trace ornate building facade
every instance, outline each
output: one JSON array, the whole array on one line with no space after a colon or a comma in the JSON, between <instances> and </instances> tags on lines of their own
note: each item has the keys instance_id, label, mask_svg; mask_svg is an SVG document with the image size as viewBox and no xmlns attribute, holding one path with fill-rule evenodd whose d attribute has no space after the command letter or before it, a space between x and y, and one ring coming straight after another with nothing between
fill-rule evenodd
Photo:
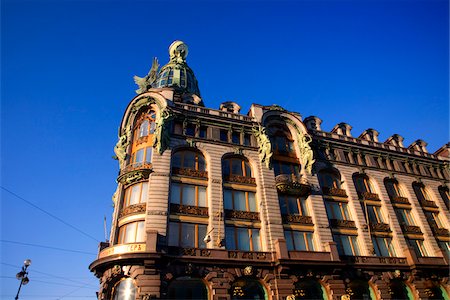
<instances>
[{"instance_id":1,"label":"ornate building facade","mask_svg":"<svg viewBox=\"0 0 450 300\"><path fill-rule=\"evenodd\" d=\"M119 140L114 150L120 165L117 189L113 197L114 207L110 240L100 245L98 257L89 267L101 281L97 299L210 299L219 300L242 299L292 300L299 299L449 299L449 231L450 225L448 180L449 146L444 146L434 154L428 153L425 142L419 139L406 148L400 135L395 135L380 143L377 130L369 129L357 137L352 137L350 125L343 123L336 125L331 132L322 131L320 118L312 116L305 118L276 105L266 106L253 104L247 114L241 114L238 103L226 102L217 109L205 108L194 73L186 64L187 46L178 40L169 47L170 61L160 69L156 58L148 75L143 78L135 77L139 93L127 106L119 131Z\"/></svg>"}]
</instances>

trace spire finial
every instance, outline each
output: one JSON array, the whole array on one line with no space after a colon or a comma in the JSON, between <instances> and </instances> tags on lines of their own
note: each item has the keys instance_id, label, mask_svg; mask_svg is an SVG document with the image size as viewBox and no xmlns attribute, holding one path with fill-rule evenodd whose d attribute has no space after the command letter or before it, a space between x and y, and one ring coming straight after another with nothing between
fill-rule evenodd
<instances>
[{"instance_id":1,"label":"spire finial","mask_svg":"<svg viewBox=\"0 0 450 300\"><path fill-rule=\"evenodd\" d=\"M184 62L188 54L188 49L187 45L183 42L178 40L176 40L169 46L169 50L170 60L175 60L178 62Z\"/></svg>"}]
</instances>

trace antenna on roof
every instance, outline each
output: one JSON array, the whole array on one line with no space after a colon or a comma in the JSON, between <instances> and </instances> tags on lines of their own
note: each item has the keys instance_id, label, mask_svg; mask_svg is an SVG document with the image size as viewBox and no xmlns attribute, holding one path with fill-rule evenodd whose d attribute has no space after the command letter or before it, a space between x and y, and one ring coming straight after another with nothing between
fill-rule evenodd
<instances>
[{"instance_id":1,"label":"antenna on roof","mask_svg":"<svg viewBox=\"0 0 450 300\"><path fill-rule=\"evenodd\" d=\"M104 216L104 229L105 241L108 242L109 242L107 236L107 225L106 216Z\"/></svg>"}]
</instances>

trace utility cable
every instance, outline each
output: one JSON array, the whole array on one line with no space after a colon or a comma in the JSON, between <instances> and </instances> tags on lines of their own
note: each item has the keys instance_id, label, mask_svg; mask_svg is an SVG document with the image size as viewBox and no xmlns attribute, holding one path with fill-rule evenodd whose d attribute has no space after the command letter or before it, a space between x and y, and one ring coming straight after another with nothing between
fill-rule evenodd
<instances>
[{"instance_id":1,"label":"utility cable","mask_svg":"<svg viewBox=\"0 0 450 300\"><path fill-rule=\"evenodd\" d=\"M33 275L32 281L35 282L43 283L48 284L62 286L72 287L81 288L93 288L85 285L83 286L75 285L60 283L46 281L35 279ZM17 278L12 276L0 276L0 278L13 279L17 280Z\"/></svg>"},{"instance_id":2,"label":"utility cable","mask_svg":"<svg viewBox=\"0 0 450 300\"><path fill-rule=\"evenodd\" d=\"M99 240L89 234L74 226L68 223L62 219L47 211L39 207L31 202L27 200L15 193L9 190L2 186L0 186L0 188L12 195L44 213L60 222L69 227L90 238L96 241L96 242L100 242Z\"/></svg>"},{"instance_id":3,"label":"utility cable","mask_svg":"<svg viewBox=\"0 0 450 300\"><path fill-rule=\"evenodd\" d=\"M93 285L85 283L85 282L78 281L61 276L58 276L56 275L43 272L36 270L33 266L32 270L33 274L36 273L49 276L49 277L54 278L60 279L75 283L82 285L88 285L95 288L98 288L98 286ZM19 266L7 263L1 262L0 263L0 264L12 267L19 269L22 267L20 266Z\"/></svg>"},{"instance_id":4,"label":"utility cable","mask_svg":"<svg viewBox=\"0 0 450 300\"><path fill-rule=\"evenodd\" d=\"M31 243L26 243L14 241L4 240L0 240L0 242L4 243L8 243L20 245L36 247L51 249L61 251L79 253L91 255L96 255L96 253L82 251L78 250L74 250L61 248L49 246L33 244Z\"/></svg>"}]
</instances>

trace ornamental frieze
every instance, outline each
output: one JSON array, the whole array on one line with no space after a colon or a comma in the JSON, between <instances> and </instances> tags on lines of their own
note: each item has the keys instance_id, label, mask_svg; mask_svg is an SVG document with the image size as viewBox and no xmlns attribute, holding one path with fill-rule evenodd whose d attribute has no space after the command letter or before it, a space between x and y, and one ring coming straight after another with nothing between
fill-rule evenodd
<instances>
[{"instance_id":1,"label":"ornamental frieze","mask_svg":"<svg viewBox=\"0 0 450 300\"><path fill-rule=\"evenodd\" d=\"M372 231L385 232L391 232L389 224L383 223L372 223L371 222L370 227Z\"/></svg>"},{"instance_id":2,"label":"ornamental frieze","mask_svg":"<svg viewBox=\"0 0 450 300\"><path fill-rule=\"evenodd\" d=\"M123 209L120 213L119 218L121 218L127 215L132 214L145 213L146 208L146 204L144 203L141 203L137 204L131 205Z\"/></svg>"},{"instance_id":3,"label":"ornamental frieze","mask_svg":"<svg viewBox=\"0 0 450 300\"><path fill-rule=\"evenodd\" d=\"M420 202L423 207L438 208L438 207L435 203L434 201L424 200L420 201Z\"/></svg>"},{"instance_id":4,"label":"ornamental frieze","mask_svg":"<svg viewBox=\"0 0 450 300\"><path fill-rule=\"evenodd\" d=\"M152 168L152 164L147 162L142 162L144 163L136 163L130 164L121 169L119 174L122 175L129 172L139 170L151 170Z\"/></svg>"},{"instance_id":5,"label":"ornamental frieze","mask_svg":"<svg viewBox=\"0 0 450 300\"><path fill-rule=\"evenodd\" d=\"M283 174L276 176L275 180L278 191L283 193L287 193L299 196L308 196L311 192L311 187L308 183L305 177L299 177L292 174Z\"/></svg>"},{"instance_id":6,"label":"ornamental frieze","mask_svg":"<svg viewBox=\"0 0 450 300\"><path fill-rule=\"evenodd\" d=\"M405 204L410 204L409 199L405 197L399 196L395 197L394 197L390 200L392 200L392 203Z\"/></svg>"},{"instance_id":7,"label":"ornamental frieze","mask_svg":"<svg viewBox=\"0 0 450 300\"><path fill-rule=\"evenodd\" d=\"M358 193L359 199L364 200L380 201L378 194L374 193L366 192L362 192L364 193Z\"/></svg>"},{"instance_id":8,"label":"ornamental frieze","mask_svg":"<svg viewBox=\"0 0 450 300\"><path fill-rule=\"evenodd\" d=\"M449 230L445 228L439 228L435 226L432 226L431 228L433 232L436 236L441 236L448 237L449 235Z\"/></svg>"},{"instance_id":9,"label":"ornamental frieze","mask_svg":"<svg viewBox=\"0 0 450 300\"><path fill-rule=\"evenodd\" d=\"M419 226L415 226L411 225L402 224L401 227L404 233L409 234L422 234L422 232Z\"/></svg>"}]
</instances>

